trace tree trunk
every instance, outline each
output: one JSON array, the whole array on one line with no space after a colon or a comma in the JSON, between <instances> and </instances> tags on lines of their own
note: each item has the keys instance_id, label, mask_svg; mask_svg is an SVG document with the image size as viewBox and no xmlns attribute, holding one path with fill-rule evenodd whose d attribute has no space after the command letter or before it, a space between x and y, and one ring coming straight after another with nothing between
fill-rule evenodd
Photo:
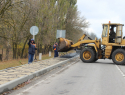
<instances>
[{"instance_id":1,"label":"tree trunk","mask_svg":"<svg viewBox=\"0 0 125 95\"><path fill-rule=\"evenodd\" d=\"M6 56L4 60L8 60L9 56L9 53L10 45L8 41L7 41L6 45L7 43L6 50Z\"/></svg>"},{"instance_id":2,"label":"tree trunk","mask_svg":"<svg viewBox=\"0 0 125 95\"><path fill-rule=\"evenodd\" d=\"M21 57L22 59L23 57L24 50L27 42L27 41L28 40L30 36L28 37L27 38L27 39L26 39L22 50Z\"/></svg>"},{"instance_id":3,"label":"tree trunk","mask_svg":"<svg viewBox=\"0 0 125 95\"><path fill-rule=\"evenodd\" d=\"M7 45L6 52L6 56L4 60L8 60L9 56L9 47Z\"/></svg>"},{"instance_id":4,"label":"tree trunk","mask_svg":"<svg viewBox=\"0 0 125 95\"><path fill-rule=\"evenodd\" d=\"M16 54L17 56L17 43L13 43L13 59L16 59L17 58Z\"/></svg>"}]
</instances>

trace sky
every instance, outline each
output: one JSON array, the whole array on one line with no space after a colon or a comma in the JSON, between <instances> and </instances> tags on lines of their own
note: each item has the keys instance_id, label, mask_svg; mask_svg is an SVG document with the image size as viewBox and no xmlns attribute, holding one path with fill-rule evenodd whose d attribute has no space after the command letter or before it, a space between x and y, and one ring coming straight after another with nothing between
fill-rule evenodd
<instances>
[{"instance_id":1,"label":"sky","mask_svg":"<svg viewBox=\"0 0 125 95\"><path fill-rule=\"evenodd\" d=\"M86 19L89 23L90 24L88 29L85 29L89 32L92 32L96 34L98 38L101 38L102 30L102 23L108 23L110 21L112 23L118 23L125 24L125 0L77 0L78 11L81 13L81 18L82 16L86 18ZM123 34L125 37L125 29L124 31L125 27L124 29L125 25L123 28Z\"/></svg>"}]
</instances>

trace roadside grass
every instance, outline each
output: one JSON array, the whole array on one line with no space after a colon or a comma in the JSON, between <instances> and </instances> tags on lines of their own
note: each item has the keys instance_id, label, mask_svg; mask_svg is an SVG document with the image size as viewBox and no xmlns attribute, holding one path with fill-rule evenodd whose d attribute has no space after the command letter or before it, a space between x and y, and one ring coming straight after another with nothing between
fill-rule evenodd
<instances>
[{"instance_id":1,"label":"roadside grass","mask_svg":"<svg viewBox=\"0 0 125 95\"><path fill-rule=\"evenodd\" d=\"M0 70L6 69L12 67L23 65L28 63L28 58L24 59L18 59L5 61L0 62ZM49 57L49 54L42 55L42 60L49 59L49 58L53 58L54 56L54 52L52 52L51 55L51 57ZM59 56L64 55L68 53L72 53L76 51L72 50L68 52L65 52L59 53ZM39 61L39 56L36 56L37 61Z\"/></svg>"},{"instance_id":2,"label":"roadside grass","mask_svg":"<svg viewBox=\"0 0 125 95\"><path fill-rule=\"evenodd\" d=\"M16 59L18 60L14 59L16 60L12 60L4 61L0 62L0 70L12 67L23 65L28 63L28 58L24 59ZM49 59L49 58L53 58L54 56L54 52L53 54L52 52L51 57L49 57L49 54L42 55L42 60ZM39 61L39 56L36 56L37 61Z\"/></svg>"}]
</instances>

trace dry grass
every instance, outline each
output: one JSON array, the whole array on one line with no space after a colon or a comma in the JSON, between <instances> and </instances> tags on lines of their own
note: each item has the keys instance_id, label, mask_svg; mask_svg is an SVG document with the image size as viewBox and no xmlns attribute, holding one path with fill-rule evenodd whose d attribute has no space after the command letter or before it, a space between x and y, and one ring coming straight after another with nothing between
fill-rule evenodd
<instances>
[{"instance_id":1,"label":"dry grass","mask_svg":"<svg viewBox=\"0 0 125 95\"><path fill-rule=\"evenodd\" d=\"M12 67L19 66L25 64L29 63L28 62L28 58L26 59L20 59L14 60L4 61L0 62L0 70ZM54 57L54 53L53 52L51 57L49 57L49 54L43 55L42 56L42 60L48 59ZM38 56L36 57L39 62L38 58L39 60L39 57Z\"/></svg>"},{"instance_id":2,"label":"dry grass","mask_svg":"<svg viewBox=\"0 0 125 95\"><path fill-rule=\"evenodd\" d=\"M24 59L22 59L12 60L4 61L0 62L0 70L12 67L19 66L25 64L29 63L28 62L28 58ZM49 54L43 55L42 56L42 60L48 59L54 57L54 53L50 54L53 56L49 57ZM64 55L68 53L73 53L75 51L73 50L71 51L70 51L66 53L66 52L58 54L60 55ZM39 56L36 57L37 61L39 61Z\"/></svg>"}]
</instances>

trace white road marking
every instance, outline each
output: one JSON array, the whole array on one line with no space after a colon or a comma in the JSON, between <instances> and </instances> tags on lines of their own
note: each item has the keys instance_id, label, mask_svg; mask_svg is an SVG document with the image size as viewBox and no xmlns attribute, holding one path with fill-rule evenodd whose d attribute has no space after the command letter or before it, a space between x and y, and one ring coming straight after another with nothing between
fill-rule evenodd
<instances>
[{"instance_id":1,"label":"white road marking","mask_svg":"<svg viewBox=\"0 0 125 95\"><path fill-rule=\"evenodd\" d=\"M125 75L120 68L116 65L115 64L116 67L120 72L123 77L125 77Z\"/></svg>"},{"instance_id":2,"label":"white road marking","mask_svg":"<svg viewBox=\"0 0 125 95\"><path fill-rule=\"evenodd\" d=\"M40 81L32 86L28 88L22 92L16 95L21 95L25 92L31 89L37 85L45 81L46 80L47 80L54 76L60 72L64 70L69 67L75 63L78 63L76 62L78 61L74 62L73 63L69 65L64 68L63 68L59 71L54 74L50 75L47 79L46 77L45 79Z\"/></svg>"}]
</instances>

